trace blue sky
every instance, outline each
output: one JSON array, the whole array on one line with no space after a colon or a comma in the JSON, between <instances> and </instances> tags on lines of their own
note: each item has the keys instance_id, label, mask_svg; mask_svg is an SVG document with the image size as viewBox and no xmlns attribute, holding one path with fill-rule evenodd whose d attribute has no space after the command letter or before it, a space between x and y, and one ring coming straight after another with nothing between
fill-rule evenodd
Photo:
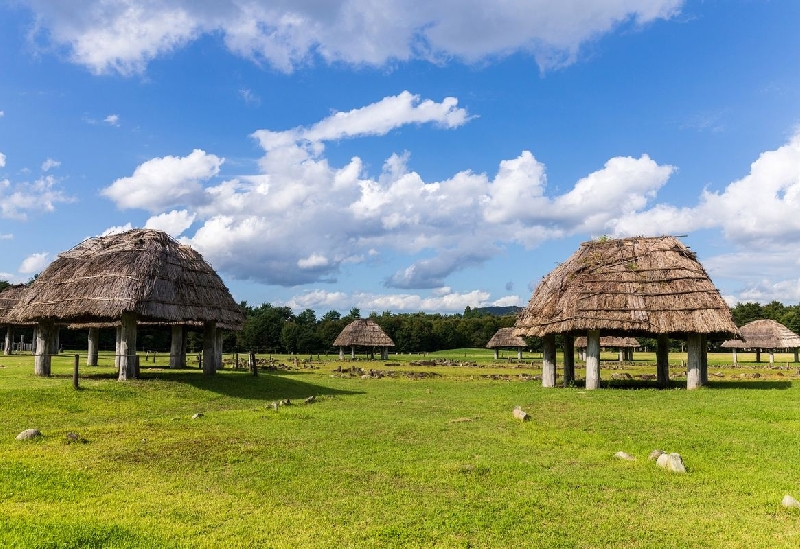
<instances>
[{"instance_id":1,"label":"blue sky","mask_svg":"<svg viewBox=\"0 0 800 549\"><path fill-rule=\"evenodd\" d=\"M800 302L800 3L793 0L532 0L497 3L474 0L191 1L187 0L0 0L0 277L15 282L28 280L57 256L85 238L128 227L158 227L198 249L221 274L237 300L324 311L461 312L467 306L524 305L541 278L589 239L604 236L683 234L727 300Z\"/></svg>"}]
</instances>

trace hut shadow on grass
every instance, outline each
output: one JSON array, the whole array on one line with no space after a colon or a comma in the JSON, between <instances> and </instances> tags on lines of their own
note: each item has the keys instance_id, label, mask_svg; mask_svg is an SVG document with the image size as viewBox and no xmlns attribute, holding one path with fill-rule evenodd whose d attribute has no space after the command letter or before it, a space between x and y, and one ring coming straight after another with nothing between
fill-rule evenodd
<instances>
[{"instance_id":1,"label":"hut shadow on grass","mask_svg":"<svg viewBox=\"0 0 800 549\"><path fill-rule=\"evenodd\" d=\"M711 390L728 389L769 390L786 390L792 388L792 382L787 380L733 380L729 381L710 381L704 387ZM626 390L660 389L656 381L632 379L634 380L601 380L601 388L605 389ZM668 386L662 390L680 389L686 390L686 379L670 380ZM584 388L584 380L580 380L576 383L576 387Z\"/></svg>"}]
</instances>

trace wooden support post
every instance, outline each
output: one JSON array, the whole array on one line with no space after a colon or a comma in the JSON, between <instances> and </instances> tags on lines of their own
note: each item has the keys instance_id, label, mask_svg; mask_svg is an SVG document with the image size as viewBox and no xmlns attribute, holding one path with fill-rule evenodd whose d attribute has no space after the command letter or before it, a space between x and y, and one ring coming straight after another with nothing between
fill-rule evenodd
<instances>
[{"instance_id":1,"label":"wooden support post","mask_svg":"<svg viewBox=\"0 0 800 549\"><path fill-rule=\"evenodd\" d=\"M115 338L116 336L115 345L115 367L119 375L119 373L121 360L120 347L121 336L122 330L121 326L116 326L115 331Z\"/></svg>"},{"instance_id":2,"label":"wooden support post","mask_svg":"<svg viewBox=\"0 0 800 549\"><path fill-rule=\"evenodd\" d=\"M355 358L355 347L353 344L351 347L351 358Z\"/></svg>"},{"instance_id":3,"label":"wooden support post","mask_svg":"<svg viewBox=\"0 0 800 549\"><path fill-rule=\"evenodd\" d=\"M706 386L708 383L708 353L707 334L701 334L701 385Z\"/></svg>"},{"instance_id":4,"label":"wooden support post","mask_svg":"<svg viewBox=\"0 0 800 549\"><path fill-rule=\"evenodd\" d=\"M135 313L129 312L124 312L121 318L121 322L119 334L119 368L118 381L124 381L136 378L136 351L137 329L137 322Z\"/></svg>"},{"instance_id":5,"label":"wooden support post","mask_svg":"<svg viewBox=\"0 0 800 549\"><path fill-rule=\"evenodd\" d=\"M667 388L669 384L669 339L667 334L658 334L657 339L656 359L657 367L657 383L660 388Z\"/></svg>"},{"instance_id":6,"label":"wooden support post","mask_svg":"<svg viewBox=\"0 0 800 549\"><path fill-rule=\"evenodd\" d=\"M13 352L13 345L14 329L12 325L8 325L7 328L5 338L4 355L11 355Z\"/></svg>"},{"instance_id":7,"label":"wooden support post","mask_svg":"<svg viewBox=\"0 0 800 549\"><path fill-rule=\"evenodd\" d=\"M759 363L761 362L761 349L759 348L757 349L756 350L756 362Z\"/></svg>"},{"instance_id":8,"label":"wooden support post","mask_svg":"<svg viewBox=\"0 0 800 549\"><path fill-rule=\"evenodd\" d=\"M499 350L500 349L496 348L494 350L494 359L497 360L499 359Z\"/></svg>"},{"instance_id":9,"label":"wooden support post","mask_svg":"<svg viewBox=\"0 0 800 549\"><path fill-rule=\"evenodd\" d=\"M185 352L183 349L183 345L184 325L171 325L171 339L170 350L169 367L173 369L185 368Z\"/></svg>"},{"instance_id":10,"label":"wooden support post","mask_svg":"<svg viewBox=\"0 0 800 549\"><path fill-rule=\"evenodd\" d=\"M556 353L555 334L548 334L542 337L543 343L543 353L542 376L542 387L551 388L555 386L556 374Z\"/></svg>"},{"instance_id":11,"label":"wooden support post","mask_svg":"<svg viewBox=\"0 0 800 549\"><path fill-rule=\"evenodd\" d=\"M574 383L574 365L575 361L574 342L574 336L567 334L563 335L564 343L564 347L563 351L564 355L563 364L564 374L563 379L563 383L565 387L569 386Z\"/></svg>"},{"instance_id":12,"label":"wooden support post","mask_svg":"<svg viewBox=\"0 0 800 549\"><path fill-rule=\"evenodd\" d=\"M91 327L88 331L88 343L87 366L97 366L98 360L99 327Z\"/></svg>"},{"instance_id":13,"label":"wooden support post","mask_svg":"<svg viewBox=\"0 0 800 549\"><path fill-rule=\"evenodd\" d=\"M256 361L255 353L251 351L249 354L249 361L248 363L250 371L251 372L253 376L258 376L258 369Z\"/></svg>"},{"instance_id":14,"label":"wooden support post","mask_svg":"<svg viewBox=\"0 0 800 549\"><path fill-rule=\"evenodd\" d=\"M689 334L687 338L687 352L688 356L687 363L687 389L695 389L702 386L701 369L702 339L701 334Z\"/></svg>"},{"instance_id":15,"label":"wooden support post","mask_svg":"<svg viewBox=\"0 0 800 549\"><path fill-rule=\"evenodd\" d=\"M344 360L344 347L340 346L339 349L339 360Z\"/></svg>"},{"instance_id":16,"label":"wooden support post","mask_svg":"<svg viewBox=\"0 0 800 549\"><path fill-rule=\"evenodd\" d=\"M78 354L74 355L73 379L73 387L75 390L79 390L79 364L80 358Z\"/></svg>"},{"instance_id":17,"label":"wooden support post","mask_svg":"<svg viewBox=\"0 0 800 549\"><path fill-rule=\"evenodd\" d=\"M618 356L618 360L621 364L625 359L625 352L623 347L619 348Z\"/></svg>"},{"instance_id":18,"label":"wooden support post","mask_svg":"<svg viewBox=\"0 0 800 549\"><path fill-rule=\"evenodd\" d=\"M738 365L737 349L735 348L734 347L732 352L733 354L733 365L736 366Z\"/></svg>"},{"instance_id":19,"label":"wooden support post","mask_svg":"<svg viewBox=\"0 0 800 549\"><path fill-rule=\"evenodd\" d=\"M586 389L591 390L598 389L600 384L600 334L598 330L589 330L587 334L586 363Z\"/></svg>"},{"instance_id":20,"label":"wooden support post","mask_svg":"<svg viewBox=\"0 0 800 549\"><path fill-rule=\"evenodd\" d=\"M216 356L217 356L215 348L217 340L216 333L216 323L213 321L204 323L203 356L203 373L206 375L212 375L216 373Z\"/></svg>"},{"instance_id":21,"label":"wooden support post","mask_svg":"<svg viewBox=\"0 0 800 549\"><path fill-rule=\"evenodd\" d=\"M795 348L794 351L794 361L795 363L800 362L800 358L799 353L800 355L800 350L797 349L799 348Z\"/></svg>"},{"instance_id":22,"label":"wooden support post","mask_svg":"<svg viewBox=\"0 0 800 549\"><path fill-rule=\"evenodd\" d=\"M769 364L772 365L774 364L774 350L771 349L769 353Z\"/></svg>"},{"instance_id":23,"label":"wooden support post","mask_svg":"<svg viewBox=\"0 0 800 549\"><path fill-rule=\"evenodd\" d=\"M223 364L222 360L223 356L223 330L218 328L216 333L215 354L215 369L219 370L223 369Z\"/></svg>"},{"instance_id":24,"label":"wooden support post","mask_svg":"<svg viewBox=\"0 0 800 549\"><path fill-rule=\"evenodd\" d=\"M36 337L35 366L35 375L46 377L51 375L51 350L53 325L49 322L42 322L37 325L35 333Z\"/></svg>"}]
</instances>

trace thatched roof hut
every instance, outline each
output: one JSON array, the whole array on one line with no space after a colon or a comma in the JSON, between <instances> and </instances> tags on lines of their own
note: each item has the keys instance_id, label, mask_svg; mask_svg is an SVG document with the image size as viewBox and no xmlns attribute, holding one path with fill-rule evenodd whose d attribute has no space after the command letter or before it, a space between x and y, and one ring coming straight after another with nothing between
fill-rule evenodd
<instances>
[{"instance_id":1,"label":"thatched roof hut","mask_svg":"<svg viewBox=\"0 0 800 549\"><path fill-rule=\"evenodd\" d=\"M198 252L177 242L164 232L150 229L135 229L118 234L87 239L70 250L60 254L37 278L24 294L11 314L16 321L38 321L47 319L63 323L80 324L118 322L123 312L135 313L139 320L163 323L213 322L231 329L239 329L246 317L219 276Z\"/></svg>"},{"instance_id":2,"label":"thatched roof hut","mask_svg":"<svg viewBox=\"0 0 800 549\"><path fill-rule=\"evenodd\" d=\"M487 348L495 350L495 359L499 358L498 348L507 348L518 349L518 358L521 358L522 349L528 346L523 338L514 334L514 327L499 328L486 345Z\"/></svg>"},{"instance_id":3,"label":"thatched roof hut","mask_svg":"<svg viewBox=\"0 0 800 549\"><path fill-rule=\"evenodd\" d=\"M742 340L727 340L720 345L726 348L734 348L787 349L800 347L800 336L793 332L788 328L782 324L776 321L767 319L753 321L742 326L739 329Z\"/></svg>"},{"instance_id":4,"label":"thatched roof hut","mask_svg":"<svg viewBox=\"0 0 800 549\"><path fill-rule=\"evenodd\" d=\"M6 326L6 331L3 349L4 354L8 355L12 354L14 343L14 326L19 325L34 324L31 322L14 322L10 317L10 313L13 308L18 302L22 294L26 290L27 286L23 284L11 285L4 289L0 294L0 325Z\"/></svg>"},{"instance_id":5,"label":"thatched roof hut","mask_svg":"<svg viewBox=\"0 0 800 549\"><path fill-rule=\"evenodd\" d=\"M729 308L692 251L672 236L596 240L583 243L573 255L544 278L534 292L527 307L521 312L515 326L518 335L580 334L590 330L600 330L606 335L668 335L704 334L711 339L724 339L738 333Z\"/></svg>"},{"instance_id":6,"label":"thatched roof hut","mask_svg":"<svg viewBox=\"0 0 800 549\"><path fill-rule=\"evenodd\" d=\"M128 379L122 371L133 372L132 366L124 362L127 356L135 361L135 331L137 322L181 325L190 324L204 326L204 339L217 339L216 328L240 329L245 319L244 313L235 301L219 276L198 252L177 242L164 232L150 229L134 229L122 233L88 239L58 256L24 292L8 316L15 322L37 321L37 350L40 331L44 340L57 324L101 326L111 323L118 326L118 353L123 360L120 370L120 379ZM211 374L215 369L217 351L212 349L207 366L204 362L204 371Z\"/></svg>"},{"instance_id":7,"label":"thatched roof hut","mask_svg":"<svg viewBox=\"0 0 800 549\"><path fill-rule=\"evenodd\" d=\"M554 384L554 344L547 341L558 333L568 336L587 335L587 388L599 387L599 334L610 336L657 336L659 340L658 361L659 383L664 387L668 381L667 337L686 337L688 344L687 387L693 388L703 384L705 377L705 339L721 340L739 334L729 308L692 251L672 236L599 239L583 243L572 256L543 278L515 324L515 334L545 337L545 348L553 344L552 361L544 360L543 384Z\"/></svg>"},{"instance_id":8,"label":"thatched roof hut","mask_svg":"<svg viewBox=\"0 0 800 549\"><path fill-rule=\"evenodd\" d=\"M385 358L388 352L388 347L393 347L394 343L391 339L373 319L356 319L347 325L337 337L332 345L340 347L340 358L343 358L343 348L347 346L351 346L351 356L354 356L356 346L371 347L369 348L382 347L382 358Z\"/></svg>"}]
</instances>

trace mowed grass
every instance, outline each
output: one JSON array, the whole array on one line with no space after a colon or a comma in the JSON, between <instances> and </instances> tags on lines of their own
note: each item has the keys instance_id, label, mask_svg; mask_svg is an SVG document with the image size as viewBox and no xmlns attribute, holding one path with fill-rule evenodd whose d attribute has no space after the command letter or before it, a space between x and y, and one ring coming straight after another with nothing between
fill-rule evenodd
<instances>
[{"instance_id":1,"label":"mowed grass","mask_svg":"<svg viewBox=\"0 0 800 549\"><path fill-rule=\"evenodd\" d=\"M380 547L797 547L800 543L800 511L779 505L785 493L800 498L800 389L795 370L767 370L767 364L747 366L748 370L720 367L725 376L704 389L687 392L678 378L670 390L654 390L644 381L588 392L579 387L543 390L537 381L517 381L521 367L537 374L536 365L505 364L483 357L478 367L411 366L393 355L389 361L313 362L313 368L265 370L258 377L228 369L207 377L196 369L173 371L142 362L142 381L116 382L110 357L104 356L99 367L81 367L80 391L72 390L72 357L54 357L52 378L36 378L31 356L0 357L0 547ZM688 474L668 474L646 459L655 448L682 453ZM336 371L354 366L393 373L394 377L366 378ZM14 435L27 428L39 428L45 436L37 441L17 442ZM518 404L532 417L522 424L511 416ZM625 371L655 372L653 365L624 365ZM436 372L436 376L412 380L408 371ZM738 378L741 371L761 371L760 379ZM635 455L635 462L612 457L619 450ZM78 433L86 442L67 443L67 433ZM293 404L273 410L273 402L289 398ZM603 380L610 380L612 363L604 363ZM276 363L291 364L289 357L275 357Z\"/></svg>"}]
</instances>

